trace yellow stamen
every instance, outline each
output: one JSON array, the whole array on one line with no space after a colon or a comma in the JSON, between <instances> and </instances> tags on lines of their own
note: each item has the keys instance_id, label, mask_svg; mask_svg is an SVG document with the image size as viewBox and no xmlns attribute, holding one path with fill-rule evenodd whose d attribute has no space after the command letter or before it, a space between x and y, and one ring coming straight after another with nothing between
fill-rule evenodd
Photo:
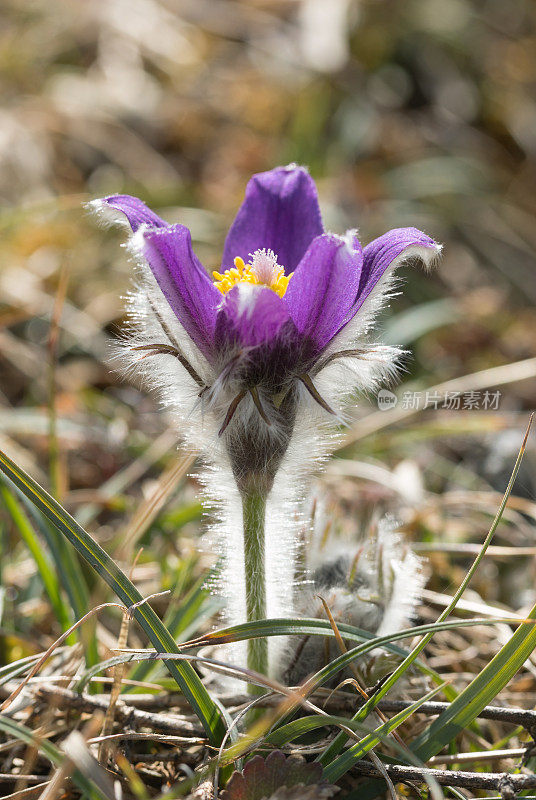
<instances>
[{"instance_id":1,"label":"yellow stamen","mask_svg":"<svg viewBox=\"0 0 536 800\"><path fill-rule=\"evenodd\" d=\"M226 294L231 289L238 284L245 283L256 285L266 286L275 292L278 296L283 297L287 289L289 281L293 274L285 276L284 268L278 265L275 257L271 251L256 251L264 257L272 259L273 265L272 273L269 278L269 282L260 278L256 271L255 257L258 255L254 254L252 262L246 264L240 256L234 259L234 267L226 270L222 274L217 271L213 271L214 282L216 287L222 294Z\"/></svg>"}]
</instances>

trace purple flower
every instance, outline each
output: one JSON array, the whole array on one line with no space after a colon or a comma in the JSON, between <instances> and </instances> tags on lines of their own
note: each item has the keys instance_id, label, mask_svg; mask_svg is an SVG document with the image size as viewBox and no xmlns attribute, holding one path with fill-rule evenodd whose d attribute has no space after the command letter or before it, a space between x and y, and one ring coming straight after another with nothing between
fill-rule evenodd
<instances>
[{"instance_id":1,"label":"purple flower","mask_svg":"<svg viewBox=\"0 0 536 800\"><path fill-rule=\"evenodd\" d=\"M129 371L133 367L178 419L187 445L205 456L209 468L202 481L216 512L215 546L224 556L219 588L226 599L227 621L231 624L268 617L280 617L292 612L297 543L300 538L307 474L325 457L334 441L330 412L341 417L357 391L370 391L393 375L400 350L370 341L375 316L389 295L395 267L412 255L428 264L440 249L432 239L414 228L394 229L362 248L353 230L342 236L324 232L314 183L304 168L289 166L252 176L244 200L226 238L221 268L210 276L193 251L190 233L182 224L168 225L136 198L119 194L91 204L99 211L123 212L132 230L128 247L136 262L137 281L129 297L130 325L124 332L118 354ZM263 672L266 668L266 648L261 639L248 643L248 665ZM271 640L268 651L271 670L282 645Z\"/></svg>"},{"instance_id":2,"label":"purple flower","mask_svg":"<svg viewBox=\"0 0 536 800\"><path fill-rule=\"evenodd\" d=\"M376 306L380 289L396 264L410 256L417 256L428 263L440 248L429 236L414 228L394 229L362 248L353 231L341 236L324 232L315 184L305 169L292 165L254 175L247 186L245 199L226 237L221 268L212 279L193 251L189 229L180 224L169 225L136 198L120 194L102 199L101 204L125 214L135 235L135 248L145 259L175 318L207 363L213 379L210 386L162 329L163 341L154 341L153 353L177 356L202 389L225 386L233 393L219 432L227 427L243 398L250 393L261 418L269 425L281 406L281 400L300 383L326 410L331 408L314 387L313 378L320 368L335 359L353 356L348 348L337 354L337 341L348 340L356 317L367 318L367 306ZM354 350L353 357L359 357L363 351Z\"/></svg>"}]
</instances>

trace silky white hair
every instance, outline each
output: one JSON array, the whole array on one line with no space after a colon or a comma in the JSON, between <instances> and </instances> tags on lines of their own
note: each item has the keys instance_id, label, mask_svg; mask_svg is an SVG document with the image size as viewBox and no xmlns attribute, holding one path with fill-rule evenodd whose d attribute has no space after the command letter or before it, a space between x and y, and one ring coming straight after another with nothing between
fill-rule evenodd
<instances>
[{"instance_id":1,"label":"silky white hair","mask_svg":"<svg viewBox=\"0 0 536 800\"><path fill-rule=\"evenodd\" d=\"M395 519L389 514L380 520L377 527L367 532L362 531L351 544L331 538L320 547L318 536L309 543L306 562L310 579L296 589L296 608L298 615L307 618L327 619L323 601L327 604L336 623L348 624L379 636L397 632L411 623L426 580L424 560L415 554L400 532ZM292 684L299 683L324 666L330 658L340 654L334 640L327 654L325 637L311 636L304 642L289 641L281 661L281 675ZM382 649L374 649L356 663L361 672L369 671L387 657ZM321 512L317 517L317 527L324 528Z\"/></svg>"}]
</instances>

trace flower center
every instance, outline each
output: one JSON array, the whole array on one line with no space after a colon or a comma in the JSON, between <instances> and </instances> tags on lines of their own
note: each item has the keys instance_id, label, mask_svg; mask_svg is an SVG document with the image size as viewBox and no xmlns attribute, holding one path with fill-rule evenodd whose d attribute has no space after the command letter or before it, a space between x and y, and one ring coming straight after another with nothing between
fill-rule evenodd
<instances>
[{"instance_id":1,"label":"flower center","mask_svg":"<svg viewBox=\"0 0 536 800\"><path fill-rule=\"evenodd\" d=\"M250 255L251 260L247 265L241 257L235 257L234 262L235 266L221 273L214 271L215 285L221 293L225 294L236 285L242 283L265 286L271 289L281 297L285 294L291 275L285 276L284 268L277 263L277 256L270 249L260 249Z\"/></svg>"}]
</instances>

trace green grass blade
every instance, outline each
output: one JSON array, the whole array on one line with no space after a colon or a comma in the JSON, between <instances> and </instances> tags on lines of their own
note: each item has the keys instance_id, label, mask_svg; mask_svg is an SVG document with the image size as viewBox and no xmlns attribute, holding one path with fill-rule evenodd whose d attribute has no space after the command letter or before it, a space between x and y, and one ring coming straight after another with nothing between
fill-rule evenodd
<instances>
[{"instance_id":1,"label":"green grass blade","mask_svg":"<svg viewBox=\"0 0 536 800\"><path fill-rule=\"evenodd\" d=\"M376 647L381 647L403 657L408 656L408 651L393 644L394 642L419 635L433 634L438 631L451 630L479 625L496 625L498 620L486 618L469 619L438 622L409 628L379 637L367 631L342 623L337 625L343 640L361 642L359 646L338 657L315 674L314 678L321 685L340 669ZM328 621L314 618L290 619L282 618L250 622L216 631L187 643L190 646L200 646L208 644L222 644L241 641L255 636L260 637L299 635L310 635L334 637L333 629ZM431 668L421 662L415 661L420 670L439 684L443 684L443 678ZM452 686L446 686L444 692L449 700L458 695ZM505 623L512 620L505 618Z\"/></svg>"},{"instance_id":2,"label":"green grass blade","mask_svg":"<svg viewBox=\"0 0 536 800\"><path fill-rule=\"evenodd\" d=\"M363 726L359 726L348 718L330 715L322 716L313 715L296 719L267 734L264 741L276 747L281 747L299 737L321 728L333 726L339 727L344 725L356 732L363 729Z\"/></svg>"},{"instance_id":3,"label":"green grass blade","mask_svg":"<svg viewBox=\"0 0 536 800\"><path fill-rule=\"evenodd\" d=\"M11 662L0 667L0 686L1 686L19 675L23 674L31 669L39 660L44 653L34 654ZM55 652L62 651L61 646Z\"/></svg>"},{"instance_id":4,"label":"green grass blade","mask_svg":"<svg viewBox=\"0 0 536 800\"><path fill-rule=\"evenodd\" d=\"M70 602L73 620L82 618L86 613L90 604L90 592L76 551L69 547L68 543L59 531L45 518L36 509L25 495L15 486L14 493L22 502L35 527L41 534L45 540L55 565L57 574ZM99 657L96 636L96 624L94 620L89 620L77 633L84 645L85 658L88 665L98 663Z\"/></svg>"},{"instance_id":5,"label":"green grass blade","mask_svg":"<svg viewBox=\"0 0 536 800\"><path fill-rule=\"evenodd\" d=\"M441 715L412 743L411 750L424 761L436 754L474 720L485 706L489 704L511 679L522 666L536 647L536 624L526 623L519 626L511 638L478 675L459 695ZM536 619L536 604L529 613L529 618Z\"/></svg>"},{"instance_id":6,"label":"green grass blade","mask_svg":"<svg viewBox=\"0 0 536 800\"><path fill-rule=\"evenodd\" d=\"M43 518L29 502L27 497L24 497L25 503L43 536L46 541L67 594L69 598L75 619L79 618L86 613L89 605L90 592L75 552L70 549L65 539L61 534L48 520Z\"/></svg>"},{"instance_id":7,"label":"green grass blade","mask_svg":"<svg viewBox=\"0 0 536 800\"><path fill-rule=\"evenodd\" d=\"M0 468L6 475L54 525L74 546L78 552L106 582L124 604L129 607L143 600L139 592L109 556L71 516L64 508L7 456L0 450ZM226 727L221 709L210 696L192 666L186 662L176 663L165 661L166 665L202 723L209 738L213 744L219 744L225 734ZM160 651L168 653L178 653L179 649L173 637L147 602L134 609L133 615L145 632L152 644Z\"/></svg>"},{"instance_id":8,"label":"green grass blade","mask_svg":"<svg viewBox=\"0 0 536 800\"><path fill-rule=\"evenodd\" d=\"M175 596L170 603L166 613L165 622L167 626L173 633L176 639L183 641L197 633L200 628L204 614L202 610L204 606L208 606L208 613L213 614L217 603L221 609L221 600L213 595L207 587L216 571L216 567L197 580L184 597Z\"/></svg>"},{"instance_id":9,"label":"green grass blade","mask_svg":"<svg viewBox=\"0 0 536 800\"><path fill-rule=\"evenodd\" d=\"M71 615L62 598L59 580L29 520L14 494L4 485L0 485L0 494L20 535L25 543L35 563L55 615L61 626L63 632L71 626L73 621ZM70 639L69 644L77 640L74 634Z\"/></svg>"},{"instance_id":10,"label":"green grass blade","mask_svg":"<svg viewBox=\"0 0 536 800\"><path fill-rule=\"evenodd\" d=\"M175 641L179 642L197 633L204 621L218 611L221 606L219 600L209 593L205 586L210 577L210 572L208 576L203 576L191 588L184 597L178 596L174 596L170 602L164 618L164 624L172 634ZM129 675L130 679L140 681L151 681L159 674L161 667L160 663L141 662L135 666ZM124 692L129 693L135 692L137 687L125 685Z\"/></svg>"},{"instance_id":11,"label":"green grass blade","mask_svg":"<svg viewBox=\"0 0 536 800\"><path fill-rule=\"evenodd\" d=\"M311 678L312 687L310 691L318 688L359 657L381 646L405 656L407 652L390 644L393 640L402 639L435 629L440 630L451 630L478 625L497 625L497 619L473 619L452 621L413 628L376 638L370 633L342 624L338 626L341 634L344 630L344 638L360 641L365 638L365 642L335 659ZM254 636L286 636L298 633L308 632L312 635L333 636L333 631L329 623L318 619L302 620L294 620L283 618L272 620L259 620L217 632L224 641L242 641ZM132 650L104 661L88 669L77 679L76 690L80 693L92 678L101 672L122 663L152 661L156 658L163 658L166 654L156 653L151 650ZM445 685L442 678L431 669L423 666L423 671L437 682L448 697L450 687ZM178 657L184 660L189 658L188 649L183 647ZM228 637L225 631L233 631L233 638ZM235 634L240 628L240 636L235 639ZM178 656L170 655L171 660ZM191 654L192 660L197 657Z\"/></svg>"},{"instance_id":12,"label":"green grass blade","mask_svg":"<svg viewBox=\"0 0 536 800\"><path fill-rule=\"evenodd\" d=\"M408 707L394 716L363 738L360 742L353 745L340 756L324 768L323 777L329 782L333 783L340 779L354 764L358 760L375 747L418 709L424 703L431 699L438 692L439 686L431 691ZM351 723L356 724L355 719Z\"/></svg>"}]
</instances>

